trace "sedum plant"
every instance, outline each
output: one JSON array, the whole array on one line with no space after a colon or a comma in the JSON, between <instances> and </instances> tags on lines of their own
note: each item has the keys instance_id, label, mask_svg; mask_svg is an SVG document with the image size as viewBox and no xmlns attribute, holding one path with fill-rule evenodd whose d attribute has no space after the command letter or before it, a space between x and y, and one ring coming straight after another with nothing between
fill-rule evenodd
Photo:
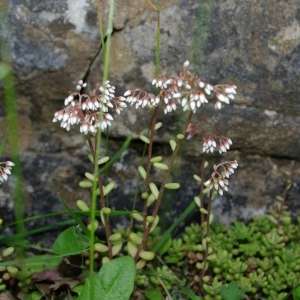
<instances>
[{"instance_id":1,"label":"sedum plant","mask_svg":"<svg viewBox=\"0 0 300 300\"><path fill-rule=\"evenodd\" d=\"M90 152L90 157L94 167L94 173L85 172L86 180L79 183L80 187L91 189L91 196L95 195L99 201L101 209L100 213L96 218L95 211L95 202L90 208L87 200L78 200L77 205L81 211L90 213L90 223L88 227L91 233L90 251L96 251L101 253L102 265L126 252L135 261L137 270L142 269L157 256L152 248L151 235L159 224L159 211L163 198L166 189L179 189L181 183L170 181L170 173L179 150L183 142L192 138L196 135L202 139L203 153L199 175L193 175L199 184L199 194L194 200L201 216L200 222L202 227L198 237L202 240L201 249L204 258L203 262L198 264L199 276L201 283L205 281L208 259L211 252L209 232L211 216L210 210L211 202L216 194L223 195L223 192L228 190L229 178L238 166L237 161L225 161L213 166L210 177L206 178L204 170L207 164L208 155L216 150L221 154L228 151L232 143L231 138L209 134L198 124L194 123L193 116L205 105L213 105L217 111L236 97L236 86L227 84L212 85L204 81L195 74L189 71L189 62L185 61L182 70L178 75L169 77L157 76L152 82L155 93L153 94L143 89L134 89L126 91L122 96L115 96L115 87L108 81L98 84L90 93L86 92L88 86L83 81L79 81L75 91L69 94L64 101L64 108L55 113L53 122L59 122L61 127L68 131L73 127L78 127L81 134L85 135ZM106 167L110 162L110 158L104 153L97 153L101 143L102 135L112 125L114 113L120 114L129 106L133 106L137 109L150 109L153 113L151 124L147 134L141 133L140 138L145 144L147 149L145 160L138 167L138 172L143 184L139 199L143 205L141 211L132 210L129 214L130 226L125 232L112 230L110 217L114 212L107 202L107 196L115 187L114 182L107 182L98 170L99 165ZM155 134L164 125L156 120L160 110L169 115L180 110L185 118L181 130L174 133L174 137L169 140L170 150L170 157L154 156L152 152ZM94 233L99 226L104 226L106 237L106 242L96 240ZM159 186L157 176L153 178L153 169L161 176ZM203 199L207 196L207 207ZM96 220L101 219L102 225Z\"/></svg>"}]
</instances>

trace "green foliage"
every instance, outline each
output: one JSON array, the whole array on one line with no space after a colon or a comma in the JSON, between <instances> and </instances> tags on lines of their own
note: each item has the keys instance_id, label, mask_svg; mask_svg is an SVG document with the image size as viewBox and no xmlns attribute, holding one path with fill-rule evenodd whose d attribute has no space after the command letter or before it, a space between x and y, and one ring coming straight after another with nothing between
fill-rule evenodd
<instances>
[{"instance_id":1,"label":"green foliage","mask_svg":"<svg viewBox=\"0 0 300 300\"><path fill-rule=\"evenodd\" d=\"M135 263L132 257L128 256L117 258L103 265L98 274L92 274L93 278L93 288L94 298L91 294L91 279L90 277L86 279L85 286L83 290L81 295L76 299L81 300L92 299L111 300L128 300L133 291L136 272Z\"/></svg>"},{"instance_id":2,"label":"green foliage","mask_svg":"<svg viewBox=\"0 0 300 300\"><path fill-rule=\"evenodd\" d=\"M168 249L161 258L181 280L186 277L186 270L189 270L188 275L192 289L198 294L204 295L204 299L217 299L221 296L225 299L242 299L244 294L253 299L284 299L288 294L293 292L293 298L297 297L299 292L300 264L300 253L299 236L295 233L300 231L300 223L292 223L291 218L286 218L288 214L284 212L285 218L290 221L282 224L279 231L272 218L273 214L256 218L248 224L236 222L230 227L215 224L211 227L209 244L211 249L208 253L208 263L207 276L203 277L205 281L202 288L197 279L203 266L203 243L200 243L201 229L200 224L193 224L185 228L185 233L177 239L173 239ZM179 284L174 280L170 290ZM152 284L156 282L152 280Z\"/></svg>"},{"instance_id":3,"label":"green foliage","mask_svg":"<svg viewBox=\"0 0 300 300\"><path fill-rule=\"evenodd\" d=\"M245 292L240 289L236 283L237 282L232 282L228 285L224 285L220 287L220 294L223 298L225 300L240 300L244 298Z\"/></svg>"},{"instance_id":4,"label":"green foliage","mask_svg":"<svg viewBox=\"0 0 300 300\"><path fill-rule=\"evenodd\" d=\"M80 252L87 248L89 244L86 236L79 233L74 226L73 226L61 232L53 244L52 247L53 252L57 254L68 255L76 253L76 252Z\"/></svg>"},{"instance_id":5,"label":"green foliage","mask_svg":"<svg viewBox=\"0 0 300 300\"><path fill-rule=\"evenodd\" d=\"M293 300L300 300L300 284L296 286L293 290Z\"/></svg>"}]
</instances>

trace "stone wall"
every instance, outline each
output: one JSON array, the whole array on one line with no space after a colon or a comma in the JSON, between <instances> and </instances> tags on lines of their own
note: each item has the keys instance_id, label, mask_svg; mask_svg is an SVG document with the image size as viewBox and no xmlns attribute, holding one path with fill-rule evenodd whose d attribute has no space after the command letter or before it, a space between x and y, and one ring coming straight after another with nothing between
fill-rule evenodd
<instances>
[{"instance_id":1,"label":"stone wall","mask_svg":"<svg viewBox=\"0 0 300 300\"><path fill-rule=\"evenodd\" d=\"M190 60L192 69L205 80L212 83L232 83L238 86L238 95L233 104L218 112L208 106L195 116L210 132L231 137L233 141L232 151L228 153L227 158L236 158L240 164L238 170L231 180L229 192L215 200L214 209L217 219L227 223L236 218L246 219L253 215L265 212L283 192L287 181L286 171L293 171L293 183L288 195L287 203L296 216L299 212L299 185L300 115L300 8L298 0L281 1L273 0L258 1L222 0L170 0L161 2L161 70L170 74L178 72L186 59ZM79 189L77 183L89 167L83 138L76 130L68 134L52 122L53 113L62 107L64 99L80 78L86 80L91 86L102 79L102 57L97 12L97 0L26 1L10 0L8 8L8 28L4 28L2 35L8 37L15 77L20 125L20 136L26 197L29 215L59 209L58 196L62 197L73 206L77 198L87 196ZM156 15L145 0L136 1L118 0L116 4L109 73L111 81L120 93L129 88L144 86L150 90L155 68L155 43ZM190 202L197 188L190 178L197 171L201 145L200 141L193 140L184 148L188 159L180 159L176 166L176 173L182 180L183 189L180 194L169 196L164 208L174 207L179 211ZM116 207L131 209L128 200L121 200L131 193L134 185L135 169L129 159L138 162L141 146L134 138L131 148L123 156L121 162L114 166L110 175L119 184L113 195ZM125 136L131 135L135 138L143 130L148 119L146 113L130 110L115 119L111 134L115 141L110 147L117 150ZM13 202L10 193L11 183L0 188L0 207ZM159 138L155 151L167 153L169 134L168 130ZM0 132L4 132L7 127L2 99L0 105ZM102 2L105 23L108 11L107 4ZM169 125L174 119L163 116ZM176 122L180 122L180 116L176 116Z\"/></svg>"}]
</instances>

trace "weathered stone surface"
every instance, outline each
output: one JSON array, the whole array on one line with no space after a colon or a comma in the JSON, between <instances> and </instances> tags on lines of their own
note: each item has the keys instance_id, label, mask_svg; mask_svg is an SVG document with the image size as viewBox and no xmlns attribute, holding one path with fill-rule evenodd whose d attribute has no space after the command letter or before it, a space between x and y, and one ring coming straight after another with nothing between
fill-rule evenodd
<instances>
[{"instance_id":1,"label":"weathered stone surface","mask_svg":"<svg viewBox=\"0 0 300 300\"><path fill-rule=\"evenodd\" d=\"M300 131L300 57L300 12L298 0L280 1L275 0L257 1L221 0L212 1L178 0L163 1L161 9L161 45L160 52L161 72L168 74L177 73L186 59L190 60L192 69L205 80L214 83L232 83L238 85L238 95L234 103L223 110L217 111L207 105L193 120L200 122L208 132L231 137L234 143L228 157L239 159L239 168L232 178L229 192L215 201L216 219L225 222L240 217L245 219L254 214L263 213L274 203L276 196L282 194L285 187L286 177L284 171L295 170L294 183L288 195L288 203L295 215L299 212L299 190L300 178L296 171L299 167ZM79 79L86 79L91 86L100 81L103 67L97 12L97 0L73 0L37 2L12 0L9 4L10 35L9 39L16 82L21 128L20 140L24 166L26 198L29 203L41 202L50 197L54 201L60 194L73 205L80 191L76 184L87 169L86 158L87 150L84 145L84 138L76 131L67 134L56 124L52 124L53 113L62 107L64 99ZM152 11L147 1L121 1L116 1L109 72L110 79L120 93L130 88L144 87L151 91L151 81L155 72L156 13ZM175 173L182 179L183 190L174 197L168 196L166 204L176 208L169 216L173 219L175 211L182 211L197 189L191 182L191 174L197 171L197 161L201 152L201 139L194 138L185 148L187 161L179 160ZM138 163L142 148L140 142L134 141L131 149L113 169L110 178L117 181L118 187L113 193L114 205L122 209L130 209L128 197L134 189L135 165L127 160L137 157L133 162ZM117 149L125 136L131 135L136 139L149 123L151 113L131 109L118 116L110 132L116 142L111 149ZM157 137L157 151L169 154L168 141L173 134L172 129L178 128L183 119L178 112L174 115L160 116L167 124ZM0 130L4 131L6 126L2 99L0 105ZM2 188L0 196L8 203L9 187ZM102 1L105 22L108 14L107 1ZM37 215L36 207L32 204L27 211ZM46 210L61 209L54 204ZM293 168L289 165L296 160Z\"/></svg>"}]
</instances>

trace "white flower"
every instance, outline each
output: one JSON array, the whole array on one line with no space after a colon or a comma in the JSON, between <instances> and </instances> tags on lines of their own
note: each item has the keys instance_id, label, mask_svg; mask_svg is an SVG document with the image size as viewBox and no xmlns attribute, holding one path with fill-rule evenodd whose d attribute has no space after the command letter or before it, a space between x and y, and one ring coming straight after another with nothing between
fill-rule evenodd
<instances>
[{"instance_id":1,"label":"white flower","mask_svg":"<svg viewBox=\"0 0 300 300\"><path fill-rule=\"evenodd\" d=\"M15 165L14 163L10 161L5 161L7 162L0 162L0 184L7 180L8 179L8 175L11 175L11 168Z\"/></svg>"},{"instance_id":2,"label":"white flower","mask_svg":"<svg viewBox=\"0 0 300 300\"><path fill-rule=\"evenodd\" d=\"M189 65L189 61L188 60L184 62L183 67L183 68L187 68Z\"/></svg>"}]
</instances>

